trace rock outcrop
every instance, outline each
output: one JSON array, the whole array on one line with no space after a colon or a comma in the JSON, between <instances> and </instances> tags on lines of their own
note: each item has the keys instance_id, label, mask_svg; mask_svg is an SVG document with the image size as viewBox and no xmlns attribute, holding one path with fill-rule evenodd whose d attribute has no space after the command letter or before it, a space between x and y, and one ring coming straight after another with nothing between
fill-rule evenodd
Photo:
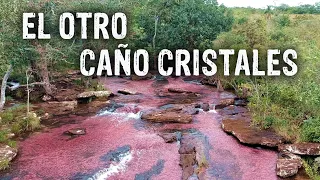
<instances>
[{"instance_id":1,"label":"rock outcrop","mask_svg":"<svg viewBox=\"0 0 320 180\"><path fill-rule=\"evenodd\" d=\"M175 133L159 133L158 135L163 138L166 143L171 143L176 142L178 138L177 139L177 134Z\"/></svg>"},{"instance_id":2,"label":"rock outcrop","mask_svg":"<svg viewBox=\"0 0 320 180\"><path fill-rule=\"evenodd\" d=\"M144 80L152 79L154 76L150 73L149 73L145 76L143 76L131 75L130 79L133 81L137 81Z\"/></svg>"},{"instance_id":3,"label":"rock outcrop","mask_svg":"<svg viewBox=\"0 0 320 180\"><path fill-rule=\"evenodd\" d=\"M226 99L221 99L215 106L216 109L221 109L231 105L234 105L235 103L235 99L233 98L230 98Z\"/></svg>"},{"instance_id":4,"label":"rock outcrop","mask_svg":"<svg viewBox=\"0 0 320 180\"><path fill-rule=\"evenodd\" d=\"M1 164L5 164L11 162L16 156L18 152L18 150L7 145L0 145L0 162ZM4 168L6 167L1 167Z\"/></svg>"},{"instance_id":5,"label":"rock outcrop","mask_svg":"<svg viewBox=\"0 0 320 180\"><path fill-rule=\"evenodd\" d=\"M183 113L182 112L166 110L156 110L152 111L143 113L141 118L148 121L152 122L161 123L190 123L192 120L192 115Z\"/></svg>"},{"instance_id":6,"label":"rock outcrop","mask_svg":"<svg viewBox=\"0 0 320 180\"><path fill-rule=\"evenodd\" d=\"M44 108L44 104L42 107L45 109L50 110L50 113L54 115L63 115L67 114L71 112L76 108L78 104L77 101L64 101L60 102L54 101L50 101L52 102L48 102L48 107Z\"/></svg>"},{"instance_id":7,"label":"rock outcrop","mask_svg":"<svg viewBox=\"0 0 320 180\"><path fill-rule=\"evenodd\" d=\"M298 143L294 144L287 144L281 145L278 147L279 151L285 152L289 152L294 154L303 155L316 156L320 156L320 143Z\"/></svg>"},{"instance_id":8,"label":"rock outcrop","mask_svg":"<svg viewBox=\"0 0 320 180\"><path fill-rule=\"evenodd\" d=\"M200 83L204 85L215 86L216 88L217 84L217 81L216 83L215 79L208 77L203 78L200 82Z\"/></svg>"},{"instance_id":9,"label":"rock outcrop","mask_svg":"<svg viewBox=\"0 0 320 180\"><path fill-rule=\"evenodd\" d=\"M79 99L83 98L96 97L107 97L111 95L112 93L109 91L87 91L89 92L84 92L78 95L77 98Z\"/></svg>"},{"instance_id":10,"label":"rock outcrop","mask_svg":"<svg viewBox=\"0 0 320 180\"><path fill-rule=\"evenodd\" d=\"M284 138L278 135L274 132L265 130L261 130L252 126L251 125L249 120L241 119L237 120L231 119L226 119L222 121L222 127L224 131L233 135L242 143L252 145L260 145L270 147L276 147L280 144L284 142Z\"/></svg>"},{"instance_id":11,"label":"rock outcrop","mask_svg":"<svg viewBox=\"0 0 320 180\"><path fill-rule=\"evenodd\" d=\"M126 89L120 89L122 90L118 90L118 93L125 95L134 95L139 94L137 92Z\"/></svg>"},{"instance_id":12,"label":"rock outcrop","mask_svg":"<svg viewBox=\"0 0 320 180\"><path fill-rule=\"evenodd\" d=\"M300 167L301 169L302 165L302 161L301 157L291 153L280 153L278 157L277 163L276 167L277 175L283 178L287 178L293 176L297 174Z\"/></svg>"},{"instance_id":13,"label":"rock outcrop","mask_svg":"<svg viewBox=\"0 0 320 180\"><path fill-rule=\"evenodd\" d=\"M173 105L169 104L164 106L159 109L154 109L147 111L143 112L141 118L148 121L152 122L161 123L190 123L193 119L193 115L198 113L198 111L194 106L194 105L189 106L185 105Z\"/></svg>"},{"instance_id":14,"label":"rock outcrop","mask_svg":"<svg viewBox=\"0 0 320 180\"><path fill-rule=\"evenodd\" d=\"M77 99L82 102L91 102L92 99L97 98L101 98L108 97L113 93L109 91L87 91L89 92L84 92L80 94L77 95Z\"/></svg>"},{"instance_id":15,"label":"rock outcrop","mask_svg":"<svg viewBox=\"0 0 320 180\"><path fill-rule=\"evenodd\" d=\"M200 108L204 111L209 111L210 110L210 106L209 103L202 103L200 106Z\"/></svg>"},{"instance_id":16,"label":"rock outcrop","mask_svg":"<svg viewBox=\"0 0 320 180\"><path fill-rule=\"evenodd\" d=\"M238 106L234 106L233 105L226 107L222 109L219 109L218 111L221 115L226 116L231 116L241 114L246 113L249 111L244 107Z\"/></svg>"},{"instance_id":17,"label":"rock outcrop","mask_svg":"<svg viewBox=\"0 0 320 180\"><path fill-rule=\"evenodd\" d=\"M84 128L72 128L74 129L70 129L65 132L64 133L64 134L73 136L76 135L85 135L86 133L86 129Z\"/></svg>"},{"instance_id":18,"label":"rock outcrop","mask_svg":"<svg viewBox=\"0 0 320 180\"><path fill-rule=\"evenodd\" d=\"M195 145L191 142L187 140L184 140L185 138L182 139L180 147L179 149L180 159L179 165L181 166L183 172L182 177L183 180L186 180L190 178L194 173L194 168L193 166L197 163L196 158L196 149Z\"/></svg>"},{"instance_id":19,"label":"rock outcrop","mask_svg":"<svg viewBox=\"0 0 320 180\"><path fill-rule=\"evenodd\" d=\"M194 93L194 92L186 90L179 88L168 88L168 92L175 93L185 93L189 94Z\"/></svg>"},{"instance_id":20,"label":"rock outcrop","mask_svg":"<svg viewBox=\"0 0 320 180\"><path fill-rule=\"evenodd\" d=\"M183 173L182 174L182 179L184 180L197 179L210 179L207 177L208 173L208 169L207 169L211 161L210 157L206 155L208 155L210 147L210 145L207 141L207 137L197 130L195 129L187 129L189 130L185 130L181 131L180 148L179 147L180 160L179 164L182 168Z\"/></svg>"}]
</instances>

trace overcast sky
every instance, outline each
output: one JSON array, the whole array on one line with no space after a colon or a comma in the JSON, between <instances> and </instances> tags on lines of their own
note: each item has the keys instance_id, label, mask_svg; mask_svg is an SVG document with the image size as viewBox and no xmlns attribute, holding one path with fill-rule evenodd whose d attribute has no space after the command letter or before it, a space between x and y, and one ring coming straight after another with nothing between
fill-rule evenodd
<instances>
[{"instance_id":1,"label":"overcast sky","mask_svg":"<svg viewBox=\"0 0 320 180\"><path fill-rule=\"evenodd\" d=\"M218 0L219 4L223 4L228 7L249 7L247 6L258 8L263 8L267 7L267 5L275 5L287 4L291 6L296 6L302 4L313 4L320 1L320 0L262 0L264 1L258 0Z\"/></svg>"}]
</instances>

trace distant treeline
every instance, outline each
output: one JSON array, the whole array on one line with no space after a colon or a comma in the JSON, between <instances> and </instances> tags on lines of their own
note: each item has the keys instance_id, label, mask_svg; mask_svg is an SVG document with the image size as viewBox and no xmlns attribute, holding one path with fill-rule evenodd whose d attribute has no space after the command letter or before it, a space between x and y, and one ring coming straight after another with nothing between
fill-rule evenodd
<instances>
[{"instance_id":1,"label":"distant treeline","mask_svg":"<svg viewBox=\"0 0 320 180\"><path fill-rule=\"evenodd\" d=\"M269 6L266 11L266 12L279 11L292 14L320 14L320 2L318 2L314 5L306 4L298 6L290 6L286 4L282 4L279 6Z\"/></svg>"}]
</instances>

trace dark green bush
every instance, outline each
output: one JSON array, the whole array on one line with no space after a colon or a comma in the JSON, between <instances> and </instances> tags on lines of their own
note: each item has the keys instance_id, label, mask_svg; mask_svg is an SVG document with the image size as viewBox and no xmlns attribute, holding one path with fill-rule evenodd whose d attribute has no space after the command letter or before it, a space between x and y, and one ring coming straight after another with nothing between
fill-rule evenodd
<instances>
[{"instance_id":1,"label":"dark green bush","mask_svg":"<svg viewBox=\"0 0 320 180\"><path fill-rule=\"evenodd\" d=\"M247 22L248 22L248 18L246 17L242 17L238 19L237 22L237 23L241 25Z\"/></svg>"},{"instance_id":2,"label":"dark green bush","mask_svg":"<svg viewBox=\"0 0 320 180\"><path fill-rule=\"evenodd\" d=\"M302 141L315 142L320 142L320 118L313 118L308 120L303 123L301 131L301 139Z\"/></svg>"},{"instance_id":3,"label":"dark green bush","mask_svg":"<svg viewBox=\"0 0 320 180\"><path fill-rule=\"evenodd\" d=\"M275 20L278 26L283 27L289 26L291 22L289 16L287 15L278 15Z\"/></svg>"}]
</instances>

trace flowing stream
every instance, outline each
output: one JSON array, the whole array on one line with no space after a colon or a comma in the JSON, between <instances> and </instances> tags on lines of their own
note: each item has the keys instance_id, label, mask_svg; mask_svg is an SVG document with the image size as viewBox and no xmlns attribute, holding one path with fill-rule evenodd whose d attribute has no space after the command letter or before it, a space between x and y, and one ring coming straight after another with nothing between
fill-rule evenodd
<instances>
[{"instance_id":1,"label":"flowing stream","mask_svg":"<svg viewBox=\"0 0 320 180\"><path fill-rule=\"evenodd\" d=\"M19 154L8 173L0 176L7 179L126 179L135 179L139 180L148 179L162 180L167 179L180 180L184 171L179 164L180 158L179 150L180 142L166 143L157 133L164 131L188 132L189 139L199 145L198 151L202 153L205 164L203 176L199 177L193 176L188 179L207 179L240 180L257 179L261 180L276 179L275 167L277 156L276 152L259 148L249 147L240 144L237 139L223 132L220 123L223 117L214 108L207 112L200 110L190 124L170 124L152 123L141 120L141 113L147 110L169 106L173 104L196 103L208 103L213 105L222 99L235 97L231 92L217 92L216 88L201 85L195 81L185 81L181 78L156 79L139 81L133 81L122 78L114 77L110 78L102 78L101 82L117 96L110 98L108 106L102 109L94 116L79 120L74 116L68 116L74 119L76 123L68 124L58 127L46 129L40 133L36 133L19 144ZM169 96L159 96L159 91L165 91L169 88L178 88L198 93L200 98L191 99L188 95L178 94L173 94ZM86 134L72 139L62 133L69 129L80 127L86 129ZM116 93L120 88L138 92L136 95L123 95Z\"/></svg>"}]
</instances>

